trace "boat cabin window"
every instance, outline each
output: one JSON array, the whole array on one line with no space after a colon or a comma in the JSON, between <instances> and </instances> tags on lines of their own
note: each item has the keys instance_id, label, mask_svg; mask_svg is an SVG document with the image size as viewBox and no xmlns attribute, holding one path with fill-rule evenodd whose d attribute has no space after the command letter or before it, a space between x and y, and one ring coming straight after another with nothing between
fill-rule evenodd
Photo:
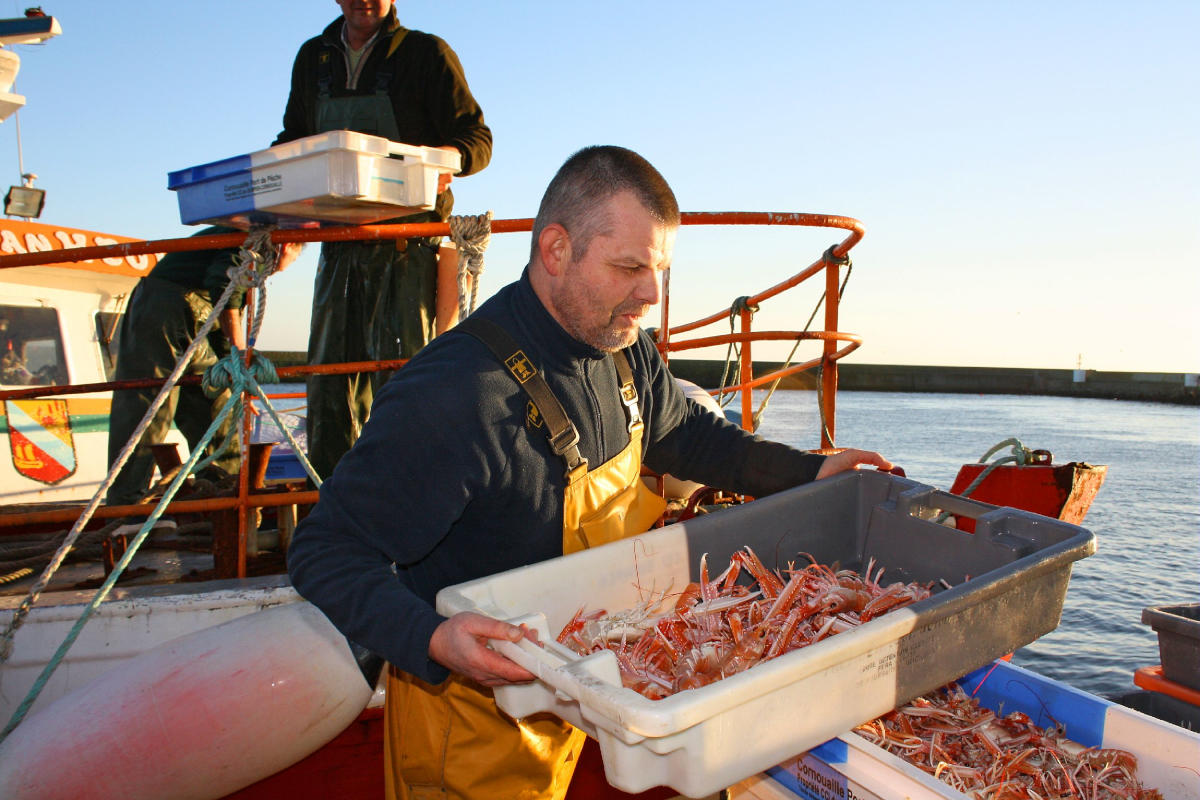
<instances>
[{"instance_id":1,"label":"boat cabin window","mask_svg":"<svg viewBox=\"0 0 1200 800\"><path fill-rule=\"evenodd\" d=\"M109 312L98 312L95 319L97 339L101 349L102 362L106 380L111 381L115 379L115 372L119 339L119 324L123 314Z\"/></svg>"},{"instance_id":2,"label":"boat cabin window","mask_svg":"<svg viewBox=\"0 0 1200 800\"><path fill-rule=\"evenodd\" d=\"M69 382L58 314L54 308L0 305L0 386L59 385Z\"/></svg>"}]
</instances>

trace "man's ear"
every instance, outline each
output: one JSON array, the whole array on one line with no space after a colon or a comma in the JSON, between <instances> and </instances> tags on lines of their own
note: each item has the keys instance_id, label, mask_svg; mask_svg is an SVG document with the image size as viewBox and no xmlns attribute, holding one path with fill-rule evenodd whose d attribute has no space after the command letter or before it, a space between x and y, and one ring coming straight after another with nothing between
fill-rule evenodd
<instances>
[{"instance_id":1,"label":"man's ear","mask_svg":"<svg viewBox=\"0 0 1200 800\"><path fill-rule=\"evenodd\" d=\"M538 237L538 250L541 262L547 273L556 277L562 274L571 259L571 250L569 234L561 224L553 223L543 228Z\"/></svg>"}]
</instances>

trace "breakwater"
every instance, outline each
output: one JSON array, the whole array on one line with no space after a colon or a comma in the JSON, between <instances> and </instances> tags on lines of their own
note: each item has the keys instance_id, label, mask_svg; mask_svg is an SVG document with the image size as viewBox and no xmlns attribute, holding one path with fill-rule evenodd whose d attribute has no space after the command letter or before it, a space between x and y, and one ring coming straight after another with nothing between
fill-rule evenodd
<instances>
[{"instance_id":1,"label":"breakwater","mask_svg":"<svg viewBox=\"0 0 1200 800\"><path fill-rule=\"evenodd\" d=\"M843 363L839 364L839 389L862 391L957 393L1064 396L1160 402L1200 406L1200 388L1195 373L1112 372L1088 370L927 366ZM677 358L670 361L671 372L678 377L708 388L719 387L726 362L715 360L694 360ZM815 389L816 370L785 377L779 387L785 389ZM770 362L755 362L755 376L765 375L783 365Z\"/></svg>"},{"instance_id":2,"label":"breakwater","mask_svg":"<svg viewBox=\"0 0 1200 800\"><path fill-rule=\"evenodd\" d=\"M844 362L839 365L839 388L843 390L866 391L1033 395L1084 397L1200 405L1200 389L1196 373L1111 372L1087 370L858 364ZM670 363L672 374L706 388L720 386L725 361L675 358ZM815 389L816 371L810 371L784 378L779 388L806 390ZM304 352L263 351L278 366L303 365L307 359ZM783 365L775 362L755 362L754 374L761 376Z\"/></svg>"}]
</instances>

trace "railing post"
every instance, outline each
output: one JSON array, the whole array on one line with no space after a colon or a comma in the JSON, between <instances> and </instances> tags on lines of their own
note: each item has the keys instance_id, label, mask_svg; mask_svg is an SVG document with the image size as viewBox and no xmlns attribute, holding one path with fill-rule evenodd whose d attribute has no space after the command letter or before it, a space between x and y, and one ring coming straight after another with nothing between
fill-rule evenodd
<instances>
[{"instance_id":1,"label":"railing post","mask_svg":"<svg viewBox=\"0 0 1200 800\"><path fill-rule=\"evenodd\" d=\"M751 341L748 339L742 343L741 352L741 368L740 383L747 384L753 380L753 365L751 351ZM746 388L741 391L742 421L742 428L753 433L753 414L752 389ZM750 334L753 312L747 307L743 307L739 313L742 333Z\"/></svg>"},{"instance_id":2,"label":"railing post","mask_svg":"<svg viewBox=\"0 0 1200 800\"><path fill-rule=\"evenodd\" d=\"M834 356L837 349L837 342L831 339L826 339L823 344L821 379L821 416L822 420L821 443L822 448L834 447L836 436L836 396L838 384L838 362ZM839 265L836 259L827 256L825 268L825 319L824 330L832 332L838 331L839 291Z\"/></svg>"}]
</instances>

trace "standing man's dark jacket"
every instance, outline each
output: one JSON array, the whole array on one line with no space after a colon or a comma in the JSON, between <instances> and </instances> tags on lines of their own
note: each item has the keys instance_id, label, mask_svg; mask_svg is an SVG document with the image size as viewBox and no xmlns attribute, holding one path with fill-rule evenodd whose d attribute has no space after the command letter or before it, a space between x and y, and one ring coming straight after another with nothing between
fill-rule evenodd
<instances>
[{"instance_id":1,"label":"standing man's dark jacket","mask_svg":"<svg viewBox=\"0 0 1200 800\"><path fill-rule=\"evenodd\" d=\"M391 100L401 143L426 146L455 145L463 158L460 177L478 173L490 163L493 135L483 119L483 112L470 91L460 60L450 46L438 36L408 29L389 57L393 39L401 29L393 6L376 42L361 64L355 80L348 80L349 64L341 37L342 17L332 22L320 35L302 44L293 67L291 89L284 115L284 128L273 144L279 144L320 132L316 127L316 102L321 58L329 57L331 97L374 94L381 69L388 70L387 92ZM443 220L449 212L446 201L439 197L438 214Z\"/></svg>"},{"instance_id":2,"label":"standing man's dark jacket","mask_svg":"<svg viewBox=\"0 0 1200 800\"><path fill-rule=\"evenodd\" d=\"M392 6L373 39L364 45L355 70L343 34L344 18L338 17L321 35L303 43L297 55L279 143L334 130L350 130L412 145L435 147L455 146L461 156L461 176L481 171L491 158L492 135L471 92L456 54L441 38L401 27ZM308 363L325 364L394 360L410 357L435 336L439 241L424 239L324 242L314 286ZM321 477L327 477L356 438L388 373L310 376L308 382L309 459ZM449 188L437 195L435 209L408 215L391 221L419 223L448 219L454 200Z\"/></svg>"}]
</instances>

